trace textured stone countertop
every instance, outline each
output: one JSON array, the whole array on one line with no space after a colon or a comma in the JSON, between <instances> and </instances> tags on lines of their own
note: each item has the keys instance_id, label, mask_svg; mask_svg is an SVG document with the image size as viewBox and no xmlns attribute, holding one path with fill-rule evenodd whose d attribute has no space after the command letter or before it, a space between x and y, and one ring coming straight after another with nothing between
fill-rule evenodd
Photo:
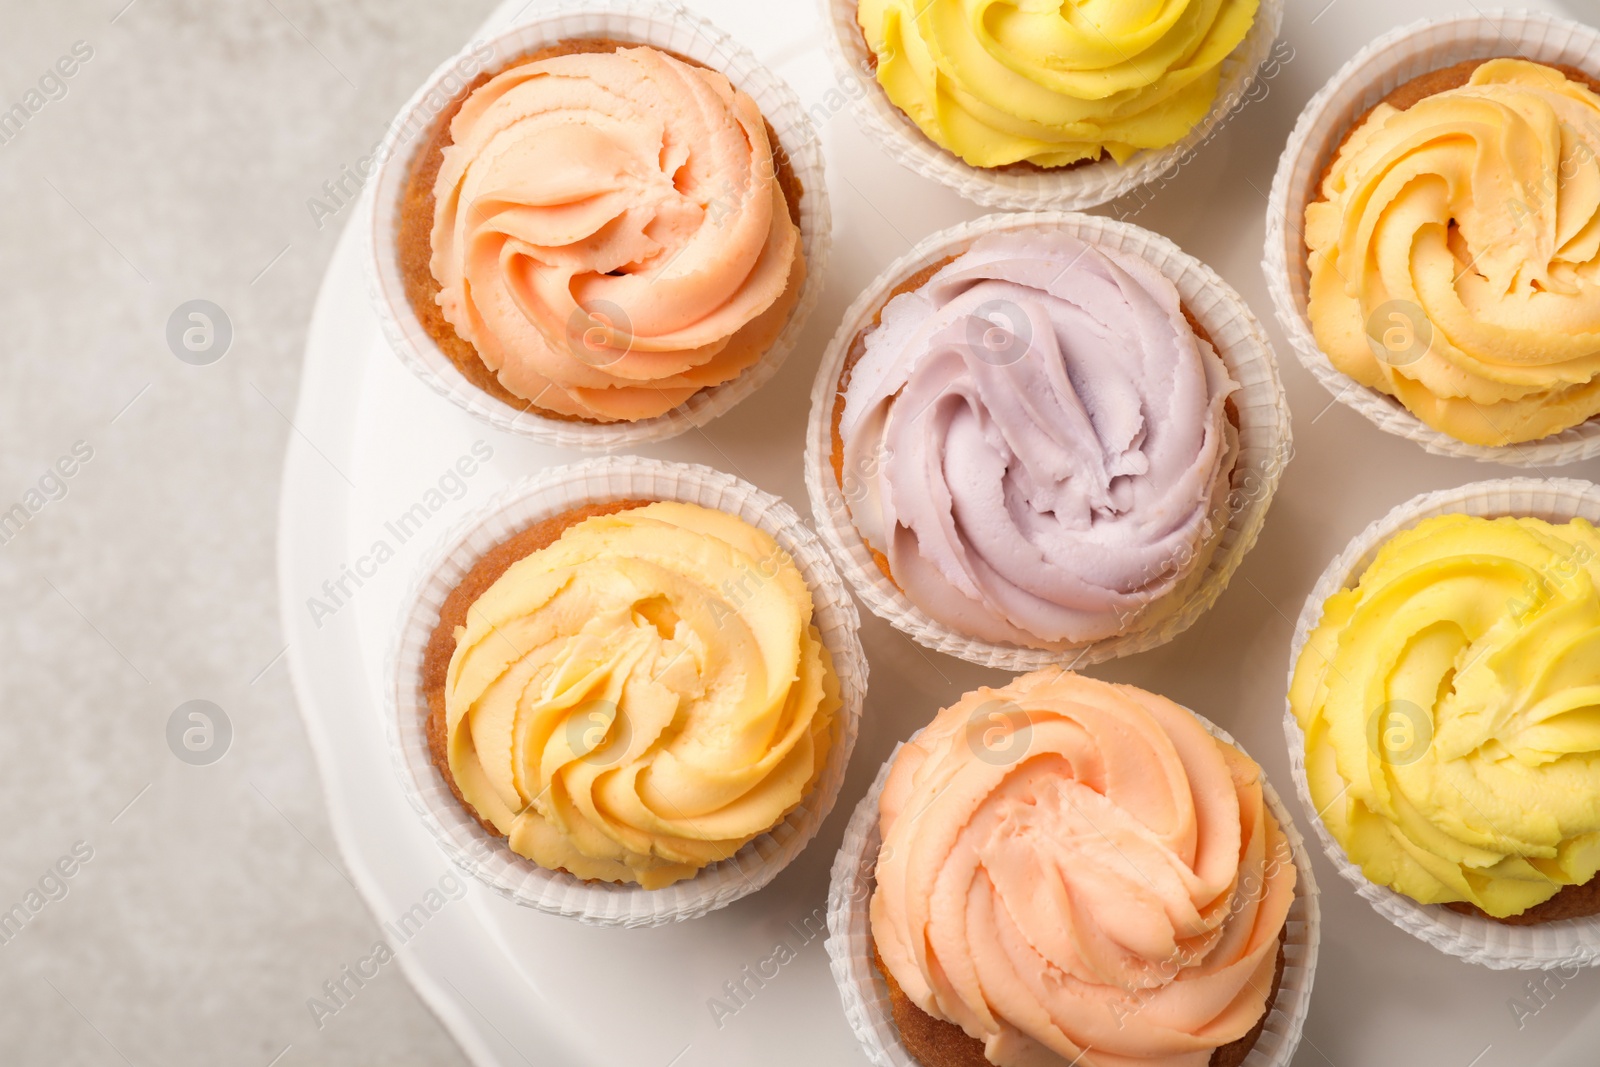
<instances>
[{"instance_id":1,"label":"textured stone countertop","mask_svg":"<svg viewBox=\"0 0 1600 1067\"><path fill-rule=\"evenodd\" d=\"M450 47L490 12L491 0L80 0L27 4L0 5L0 313L6 322L0 414L0 708L0 1063L155 1065L456 1064L462 1057L395 968L387 968L319 1027L306 1001L374 946L379 929L341 869L283 662L274 584L274 530L280 472L311 303L346 213L325 187L367 151L402 101ZM199 298L223 308L234 335L224 358L204 366L175 359L166 336L175 309ZM225 757L210 766L181 761L186 715L169 747L168 719L191 699L218 705L232 726ZM312 198L334 209L333 218L314 218Z\"/></svg>"}]
</instances>

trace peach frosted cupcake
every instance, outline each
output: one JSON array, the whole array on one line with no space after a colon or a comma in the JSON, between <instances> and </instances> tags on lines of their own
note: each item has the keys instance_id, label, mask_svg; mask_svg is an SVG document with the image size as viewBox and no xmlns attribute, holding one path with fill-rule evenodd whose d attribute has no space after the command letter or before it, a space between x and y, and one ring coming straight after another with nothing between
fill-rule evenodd
<instances>
[{"instance_id":1,"label":"peach frosted cupcake","mask_svg":"<svg viewBox=\"0 0 1600 1067\"><path fill-rule=\"evenodd\" d=\"M667 437L713 417L759 386L784 357L813 301L826 246L827 209L818 148L792 93L710 25L678 10L616 2L595 18L549 12L501 37L471 53L482 73L464 86L449 66L404 111L374 196L376 295L392 342L429 384L500 427L568 446L602 448ZM414 145L397 131L421 130Z\"/></svg>"},{"instance_id":2,"label":"peach frosted cupcake","mask_svg":"<svg viewBox=\"0 0 1600 1067\"><path fill-rule=\"evenodd\" d=\"M852 1023L870 1050L896 1046L925 1067L1131 1067L1237 1067L1260 1045L1257 1063L1287 1063L1306 1007L1316 943L1315 910L1287 819L1255 763L1186 709L1142 690L1048 669L965 695L896 752L847 832L830 899L830 949Z\"/></svg>"}]
</instances>

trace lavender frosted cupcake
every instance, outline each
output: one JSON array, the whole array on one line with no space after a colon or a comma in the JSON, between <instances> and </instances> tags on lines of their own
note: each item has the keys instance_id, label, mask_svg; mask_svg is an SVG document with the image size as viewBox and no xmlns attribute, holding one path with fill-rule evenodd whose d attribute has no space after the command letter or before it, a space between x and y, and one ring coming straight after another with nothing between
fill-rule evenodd
<instances>
[{"instance_id":1,"label":"lavender frosted cupcake","mask_svg":"<svg viewBox=\"0 0 1600 1067\"><path fill-rule=\"evenodd\" d=\"M1203 330L1185 311L1175 286L1150 262L1059 232L995 234L981 238L965 253L908 282L860 337L840 383L835 461L853 521L882 569L916 606L938 622L987 641L1048 649L1100 640L1176 606L1172 594L1204 567L1214 547L1240 441L1227 402L1238 387Z\"/></svg>"},{"instance_id":2,"label":"lavender frosted cupcake","mask_svg":"<svg viewBox=\"0 0 1600 1067\"><path fill-rule=\"evenodd\" d=\"M1063 211L988 216L932 234L881 273L848 309L823 358L813 389L805 470L816 527L867 607L921 644L971 662L1012 671L1095 663L1160 646L1194 623L1218 598L1256 539L1292 448L1286 403L1270 343L1248 306L1216 273L1160 235L1115 220Z\"/></svg>"}]
</instances>

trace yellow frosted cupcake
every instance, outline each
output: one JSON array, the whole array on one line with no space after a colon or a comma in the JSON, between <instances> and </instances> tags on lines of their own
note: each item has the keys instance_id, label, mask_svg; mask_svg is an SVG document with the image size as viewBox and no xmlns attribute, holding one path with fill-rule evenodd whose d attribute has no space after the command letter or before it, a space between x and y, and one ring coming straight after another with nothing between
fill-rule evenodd
<instances>
[{"instance_id":1,"label":"yellow frosted cupcake","mask_svg":"<svg viewBox=\"0 0 1600 1067\"><path fill-rule=\"evenodd\" d=\"M1600 913L1600 674L1600 533L1582 518L1560 525L1533 518L1487 518L1450 513L1426 520L1385 542L1356 584L1328 598L1297 662L1288 700L1304 735L1310 802L1346 855L1371 880L1423 904L1439 904L1521 926Z\"/></svg>"},{"instance_id":2,"label":"yellow frosted cupcake","mask_svg":"<svg viewBox=\"0 0 1600 1067\"><path fill-rule=\"evenodd\" d=\"M1473 60L1429 72L1400 86L1352 126L1304 213L1310 284L1307 314L1317 346L1337 369L1361 384L1394 397L1427 426L1469 445L1500 447L1544 439L1600 415L1600 97L1596 80L1584 71L1508 58Z\"/></svg>"},{"instance_id":3,"label":"yellow frosted cupcake","mask_svg":"<svg viewBox=\"0 0 1600 1067\"><path fill-rule=\"evenodd\" d=\"M421 686L428 708L427 734L433 760L459 802L516 853L544 867L586 879L661 888L691 877L778 825L813 792L837 738L841 683L813 616L813 596L796 562L771 535L729 514L688 503L633 500L586 506L529 526L481 556L445 599L422 661Z\"/></svg>"},{"instance_id":4,"label":"yellow frosted cupcake","mask_svg":"<svg viewBox=\"0 0 1600 1067\"><path fill-rule=\"evenodd\" d=\"M1137 151L1172 146L1203 121L1217 99L1224 60L1244 41L1257 16L1261 0L1156 0L1121 4L1036 3L1025 0L860 0L856 18L871 54L877 81L893 104L932 141L976 168L998 168L1016 164L1053 169L1109 156L1121 164Z\"/></svg>"}]
</instances>

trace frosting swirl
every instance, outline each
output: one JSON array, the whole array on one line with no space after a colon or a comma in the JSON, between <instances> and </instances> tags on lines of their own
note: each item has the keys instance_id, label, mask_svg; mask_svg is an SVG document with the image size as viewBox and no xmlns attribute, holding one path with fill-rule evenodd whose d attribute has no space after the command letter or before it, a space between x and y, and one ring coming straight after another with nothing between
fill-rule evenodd
<instances>
[{"instance_id":1,"label":"frosting swirl","mask_svg":"<svg viewBox=\"0 0 1600 1067\"><path fill-rule=\"evenodd\" d=\"M870 908L872 931L882 962L915 1005L984 1042L987 1059L1000 1067L1130 1067L1134 1064L1205 1067L1215 1049L1245 1036L1264 1013L1297 876L1287 839L1263 801L1261 769L1236 749L1213 738L1190 712L1157 695L1052 669L1023 676L1000 690L979 689L945 710L895 757L880 802L883 839Z\"/></svg>"},{"instance_id":2,"label":"frosting swirl","mask_svg":"<svg viewBox=\"0 0 1600 1067\"><path fill-rule=\"evenodd\" d=\"M1587 521L1555 526L1538 519L1448 515L1430 519L1385 543L1356 586L1329 597L1296 666L1289 702L1306 735L1306 765L1312 799L1328 830L1367 877L1423 903L1467 902L1498 918L1516 915L1552 897L1564 886L1586 883L1600 870L1600 536Z\"/></svg>"},{"instance_id":3,"label":"frosting swirl","mask_svg":"<svg viewBox=\"0 0 1600 1067\"><path fill-rule=\"evenodd\" d=\"M1022 0L860 0L857 19L877 63L876 77L890 99L933 141L976 167L997 167L1024 161L1048 168L1111 154L1120 164L1138 150L1166 147L1180 140L1207 115L1217 97L1223 60L1244 40L1255 19L1259 0L1141 0L1135 3Z\"/></svg>"},{"instance_id":4,"label":"frosting swirl","mask_svg":"<svg viewBox=\"0 0 1600 1067\"><path fill-rule=\"evenodd\" d=\"M648 47L566 55L514 66L472 92L455 117L436 183L431 270L442 288L437 298L444 316L510 392L549 412L600 421L631 421L662 415L703 388L732 380L771 347L797 301L806 270L798 233L779 179L765 122L754 101L721 76Z\"/></svg>"},{"instance_id":5,"label":"frosting swirl","mask_svg":"<svg viewBox=\"0 0 1600 1067\"><path fill-rule=\"evenodd\" d=\"M1305 210L1310 270L1309 318L1318 344L1335 367L1364 385L1394 396L1426 425L1467 443L1498 446L1546 438L1600 412L1600 96L1554 69L1520 60L1497 59L1478 65L1465 86L1427 96L1404 111L1383 103L1349 136L1322 184L1323 198Z\"/></svg>"},{"instance_id":6,"label":"frosting swirl","mask_svg":"<svg viewBox=\"0 0 1600 1067\"><path fill-rule=\"evenodd\" d=\"M1236 388L1218 354L1187 323L1176 288L1153 266L1136 256L1085 243L1067 233L987 235L917 289L890 300L850 375L841 419L842 483L853 520L868 544L886 557L893 579L917 606L945 625L987 640L1034 646L1087 642L1119 633L1140 612L1158 613L1176 606L1170 594L1202 569L1215 544L1239 442L1224 405Z\"/></svg>"},{"instance_id":7,"label":"frosting swirl","mask_svg":"<svg viewBox=\"0 0 1600 1067\"><path fill-rule=\"evenodd\" d=\"M462 795L522 856L582 878L634 882L652 890L691 876L779 823L805 797L826 764L840 702L837 676L812 618L812 597L795 563L769 535L731 516L689 504L663 502L581 522L548 547L515 563L473 603L446 675L445 702L449 768Z\"/></svg>"}]
</instances>

